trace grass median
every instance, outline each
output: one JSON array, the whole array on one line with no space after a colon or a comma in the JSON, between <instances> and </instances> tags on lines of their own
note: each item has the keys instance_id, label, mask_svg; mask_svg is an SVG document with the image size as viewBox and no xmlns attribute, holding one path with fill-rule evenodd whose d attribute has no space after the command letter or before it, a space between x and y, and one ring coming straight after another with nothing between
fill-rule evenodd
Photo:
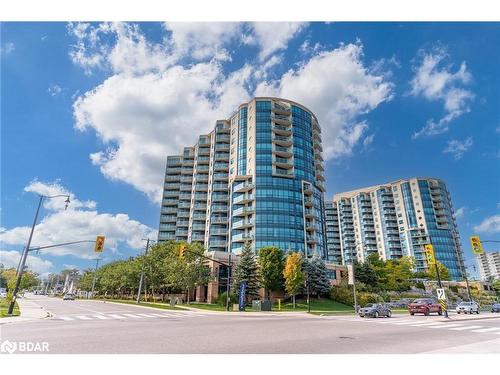
<instances>
[{"instance_id":1,"label":"grass median","mask_svg":"<svg viewBox=\"0 0 500 375\"><path fill-rule=\"evenodd\" d=\"M158 302L145 302L141 301L140 304L137 304L136 301L131 300L115 299L94 299L95 301L110 302L125 304L129 304L131 305L149 307L162 309L169 310L183 310L182 308L178 307L174 307L170 306L170 304Z\"/></svg>"},{"instance_id":2,"label":"grass median","mask_svg":"<svg viewBox=\"0 0 500 375\"><path fill-rule=\"evenodd\" d=\"M15 316L20 316L20 311L17 302L15 303L13 313L12 315L8 315L7 312L8 312L9 302L4 298L0 298L0 318Z\"/></svg>"}]
</instances>

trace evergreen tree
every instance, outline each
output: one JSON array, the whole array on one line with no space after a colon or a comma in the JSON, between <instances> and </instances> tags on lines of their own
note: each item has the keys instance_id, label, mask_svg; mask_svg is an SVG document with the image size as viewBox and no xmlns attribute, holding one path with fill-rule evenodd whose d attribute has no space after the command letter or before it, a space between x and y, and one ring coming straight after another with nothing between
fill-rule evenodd
<instances>
[{"instance_id":1,"label":"evergreen tree","mask_svg":"<svg viewBox=\"0 0 500 375\"><path fill-rule=\"evenodd\" d=\"M312 270L312 277L308 280L308 284L310 281L310 291L318 296L329 293L331 288L331 284L328 275L328 271L324 262L320 257L314 256L310 262Z\"/></svg>"},{"instance_id":2,"label":"evergreen tree","mask_svg":"<svg viewBox=\"0 0 500 375\"><path fill-rule=\"evenodd\" d=\"M239 292L240 284L244 282L246 283L246 296L255 297L259 295L259 287L260 289L258 274L258 269L254 254L254 253L249 242L245 242L238 264L233 269L233 290L239 297Z\"/></svg>"},{"instance_id":3,"label":"evergreen tree","mask_svg":"<svg viewBox=\"0 0 500 375\"><path fill-rule=\"evenodd\" d=\"M284 286L283 272L284 264L283 252L279 248L273 247L262 247L259 252L258 264L262 287L265 288L267 296L270 300L270 295L271 291L278 291L283 290Z\"/></svg>"}]
</instances>

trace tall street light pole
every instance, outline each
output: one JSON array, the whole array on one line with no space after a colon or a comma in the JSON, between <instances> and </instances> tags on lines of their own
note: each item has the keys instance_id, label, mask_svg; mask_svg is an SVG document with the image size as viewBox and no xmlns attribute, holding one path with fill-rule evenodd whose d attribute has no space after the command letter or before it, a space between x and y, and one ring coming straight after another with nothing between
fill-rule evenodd
<instances>
[{"instance_id":1,"label":"tall street light pole","mask_svg":"<svg viewBox=\"0 0 500 375\"><path fill-rule=\"evenodd\" d=\"M137 298L136 303L138 304L140 303L140 299L141 293L144 277L144 262L143 262L141 274L139 284ZM148 250L149 248L149 244L151 240L149 238L145 240L147 241L146 246L144 256L147 256Z\"/></svg>"},{"instance_id":2,"label":"tall street light pole","mask_svg":"<svg viewBox=\"0 0 500 375\"><path fill-rule=\"evenodd\" d=\"M40 199L38 204L37 209L32 226L26 247L24 248L20 264L18 269L17 278L11 301L9 305L8 311L8 315L12 315L21 282L28 253L30 249L31 242L36 224L38 217L41 205L44 198L50 199L58 197L66 197L65 206L65 210L66 210L70 201L70 196L66 194L62 194L58 195L50 196L39 195Z\"/></svg>"},{"instance_id":3,"label":"tall street light pole","mask_svg":"<svg viewBox=\"0 0 500 375\"><path fill-rule=\"evenodd\" d=\"M95 270L92 283L91 296L92 300L94 297L94 293L95 285L97 277L98 264L101 259L97 257L96 262Z\"/></svg>"}]
</instances>

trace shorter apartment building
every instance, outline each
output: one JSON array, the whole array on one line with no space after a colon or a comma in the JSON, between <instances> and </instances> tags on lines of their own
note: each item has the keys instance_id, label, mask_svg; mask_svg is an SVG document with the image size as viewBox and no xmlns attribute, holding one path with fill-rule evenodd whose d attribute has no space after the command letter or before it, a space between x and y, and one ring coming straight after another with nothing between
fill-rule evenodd
<instances>
[{"instance_id":1,"label":"shorter apartment building","mask_svg":"<svg viewBox=\"0 0 500 375\"><path fill-rule=\"evenodd\" d=\"M494 280L500 279L500 252L495 252L487 253L483 252L482 254L476 256L476 260L479 268L481 280L485 281Z\"/></svg>"},{"instance_id":2,"label":"shorter apartment building","mask_svg":"<svg viewBox=\"0 0 500 375\"><path fill-rule=\"evenodd\" d=\"M448 269L453 280L462 280L464 275L463 254L450 195L443 180L433 178L409 178L358 189L334 195L333 200L325 204L327 243L326 259L331 262L349 264L356 260L362 263L371 253L378 253L383 260L412 256L415 260L416 271L424 271L428 269L424 254L424 244L433 244L436 257Z\"/></svg>"}]
</instances>

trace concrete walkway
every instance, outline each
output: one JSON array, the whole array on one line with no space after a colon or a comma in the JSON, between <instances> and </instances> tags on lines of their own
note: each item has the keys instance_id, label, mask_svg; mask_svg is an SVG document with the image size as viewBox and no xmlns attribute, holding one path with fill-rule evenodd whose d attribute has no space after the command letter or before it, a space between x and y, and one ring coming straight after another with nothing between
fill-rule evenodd
<instances>
[{"instance_id":1,"label":"concrete walkway","mask_svg":"<svg viewBox=\"0 0 500 375\"><path fill-rule=\"evenodd\" d=\"M20 316L9 317L5 317L0 319L0 325L9 323L24 322L38 319L42 319L50 316L50 313L41 306L25 297L23 298L17 298L17 302L19 307L20 312Z\"/></svg>"}]
</instances>

